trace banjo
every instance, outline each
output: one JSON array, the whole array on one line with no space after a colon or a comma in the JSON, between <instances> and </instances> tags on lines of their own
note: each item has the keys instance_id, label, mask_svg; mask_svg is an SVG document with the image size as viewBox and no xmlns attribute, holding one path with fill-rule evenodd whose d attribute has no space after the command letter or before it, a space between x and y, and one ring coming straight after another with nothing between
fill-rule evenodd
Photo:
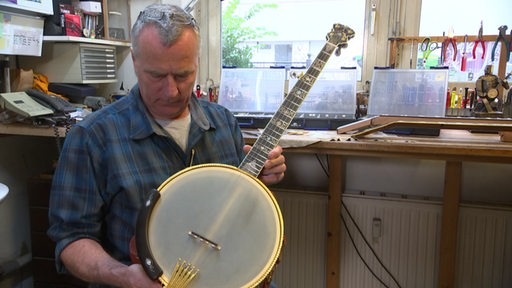
<instances>
[{"instance_id":1,"label":"banjo","mask_svg":"<svg viewBox=\"0 0 512 288\"><path fill-rule=\"evenodd\" d=\"M283 136L313 84L333 52L338 56L341 48L346 48L348 40L354 37L354 31L349 27L335 23L324 46L305 74L301 76L281 105L238 168L223 164L204 164L189 167L173 175L158 187L150 192L147 200L138 215L135 239L137 256L147 275L154 280L158 280L165 287L256 287L261 284L268 285L275 265L279 257L284 237L284 228L282 215L278 204L272 193L257 177L261 171L270 151L278 145L279 140Z\"/></svg>"}]
</instances>

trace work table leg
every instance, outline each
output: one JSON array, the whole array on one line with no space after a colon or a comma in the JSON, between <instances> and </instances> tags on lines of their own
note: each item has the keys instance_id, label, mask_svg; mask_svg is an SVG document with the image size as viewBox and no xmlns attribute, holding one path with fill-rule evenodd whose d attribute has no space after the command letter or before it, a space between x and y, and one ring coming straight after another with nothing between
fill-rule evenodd
<instances>
[{"instance_id":1,"label":"work table leg","mask_svg":"<svg viewBox=\"0 0 512 288\"><path fill-rule=\"evenodd\" d=\"M445 182L442 213L442 221L440 245L439 270L439 288L453 288L455 284L456 251L457 243L457 227L459 216L459 207L462 173L462 163L454 161L447 161L445 167Z\"/></svg>"},{"instance_id":2,"label":"work table leg","mask_svg":"<svg viewBox=\"0 0 512 288\"><path fill-rule=\"evenodd\" d=\"M340 217L341 209L341 195L343 191L345 178L345 172L343 168L343 156L329 155L328 161L329 165L329 176L328 199L327 231L326 256L326 288L340 288L340 283L339 279L340 273L340 253L341 221Z\"/></svg>"}]
</instances>

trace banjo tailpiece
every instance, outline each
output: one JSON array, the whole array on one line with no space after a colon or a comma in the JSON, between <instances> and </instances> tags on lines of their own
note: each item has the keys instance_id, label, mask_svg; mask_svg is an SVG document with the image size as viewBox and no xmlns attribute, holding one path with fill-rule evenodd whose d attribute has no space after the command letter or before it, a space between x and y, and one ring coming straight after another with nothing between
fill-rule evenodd
<instances>
[{"instance_id":1,"label":"banjo tailpiece","mask_svg":"<svg viewBox=\"0 0 512 288\"><path fill-rule=\"evenodd\" d=\"M183 288L188 287L189 283L192 281L199 271L196 267L191 264L185 261L181 261L183 260L179 258L171 274L170 279L167 279L163 274L159 279L163 287L176 288Z\"/></svg>"}]
</instances>

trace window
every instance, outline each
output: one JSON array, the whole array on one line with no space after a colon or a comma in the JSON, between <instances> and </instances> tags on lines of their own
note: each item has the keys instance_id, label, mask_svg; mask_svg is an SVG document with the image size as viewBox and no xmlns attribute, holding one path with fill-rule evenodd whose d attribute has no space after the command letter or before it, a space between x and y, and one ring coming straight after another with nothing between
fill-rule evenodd
<instances>
[{"instance_id":1,"label":"window","mask_svg":"<svg viewBox=\"0 0 512 288\"><path fill-rule=\"evenodd\" d=\"M229 7L237 6L233 16L243 18L251 12L256 11L249 19L238 23L238 27L232 26L228 29L238 29L238 33L246 30L246 38L237 38L244 40L237 45L240 51L245 47L250 47L250 59L247 67L269 67L274 66L297 67L306 66L312 62L325 44L327 34L331 31L333 24L338 23L345 25L356 31L355 37L349 41L347 49L343 49L339 57L332 55L325 68L356 67L360 72L362 64L365 9L366 1L342 0L223 0L222 5L223 21L227 21L226 12ZM230 43L223 42L223 66L232 51L227 51L225 45ZM252 10L256 5L274 5L260 9ZM228 66L239 66L229 62Z\"/></svg>"}]
</instances>

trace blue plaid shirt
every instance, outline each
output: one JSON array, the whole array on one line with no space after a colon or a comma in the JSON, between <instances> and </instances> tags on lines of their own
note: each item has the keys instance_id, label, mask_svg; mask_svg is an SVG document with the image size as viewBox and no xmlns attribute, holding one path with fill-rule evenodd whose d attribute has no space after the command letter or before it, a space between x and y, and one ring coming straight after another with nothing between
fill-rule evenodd
<instances>
[{"instance_id":1,"label":"blue plaid shirt","mask_svg":"<svg viewBox=\"0 0 512 288\"><path fill-rule=\"evenodd\" d=\"M47 234L56 242L56 254L57 269L61 272L65 271L59 256L64 247L75 240L82 238L89 238L100 242L109 254L124 263L129 264L129 242L134 233L136 217L148 191L158 187L173 174L191 165L207 163L221 163L238 166L244 156L243 149L243 138L237 122L231 113L222 106L192 97L190 102L191 124L187 148L184 152L169 135L151 118L142 101L138 86L135 85L130 94L90 115L73 127L66 137L53 179L49 213L50 227ZM196 153L191 158L192 150Z\"/></svg>"}]
</instances>

